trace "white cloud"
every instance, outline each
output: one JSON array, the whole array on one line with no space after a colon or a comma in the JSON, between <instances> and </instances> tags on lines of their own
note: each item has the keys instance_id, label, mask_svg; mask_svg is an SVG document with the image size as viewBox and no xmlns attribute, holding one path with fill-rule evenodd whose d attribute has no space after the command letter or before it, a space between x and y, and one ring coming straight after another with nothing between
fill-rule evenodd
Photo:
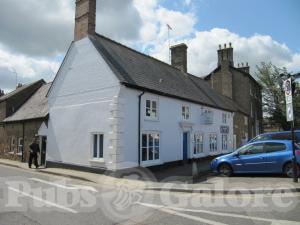
<instances>
[{"instance_id":1,"label":"white cloud","mask_svg":"<svg viewBox=\"0 0 300 225\"><path fill-rule=\"evenodd\" d=\"M176 43L185 42L188 46L188 69L190 73L200 76L206 75L216 67L217 63L217 53L218 45L231 42L234 49L234 57L235 65L240 62L249 62L253 72L255 71L255 67L263 61L268 62L270 61L277 66L281 67L285 66L290 70L299 71L300 61L300 54L294 54L286 45L273 40L271 36L255 34L249 37L242 37L225 29L215 28L209 31L195 32L194 36L190 38L186 38L181 40L177 40ZM168 62L168 42L161 42L160 44L151 49L151 55L164 61Z\"/></svg>"}]
</instances>

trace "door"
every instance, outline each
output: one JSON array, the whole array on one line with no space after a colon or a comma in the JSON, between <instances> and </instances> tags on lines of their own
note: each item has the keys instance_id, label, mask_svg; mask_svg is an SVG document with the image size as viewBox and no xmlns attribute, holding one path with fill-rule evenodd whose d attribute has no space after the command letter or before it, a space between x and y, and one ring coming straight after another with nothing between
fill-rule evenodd
<instances>
[{"instance_id":1,"label":"door","mask_svg":"<svg viewBox=\"0 0 300 225\"><path fill-rule=\"evenodd\" d=\"M40 147L41 153L40 155L41 159L40 164L41 166L45 166L46 164L46 153L47 137L45 136L41 136L41 149Z\"/></svg>"},{"instance_id":2,"label":"door","mask_svg":"<svg viewBox=\"0 0 300 225\"><path fill-rule=\"evenodd\" d=\"M184 161L188 159L188 132L184 132L183 135L183 159Z\"/></svg>"},{"instance_id":3,"label":"door","mask_svg":"<svg viewBox=\"0 0 300 225\"><path fill-rule=\"evenodd\" d=\"M267 164L267 168L268 172L279 173L283 172L282 171L282 166L286 159L291 157L291 152L287 151L288 148L287 147L285 143L275 142L267 142L269 143L265 143L266 158Z\"/></svg>"},{"instance_id":4,"label":"door","mask_svg":"<svg viewBox=\"0 0 300 225\"><path fill-rule=\"evenodd\" d=\"M237 172L249 173L253 173L266 172L267 170L266 154L264 150L264 144L262 143L256 143L258 144L253 144L247 145L241 148L239 152L239 155L236 156L236 158L233 163L234 169Z\"/></svg>"}]
</instances>

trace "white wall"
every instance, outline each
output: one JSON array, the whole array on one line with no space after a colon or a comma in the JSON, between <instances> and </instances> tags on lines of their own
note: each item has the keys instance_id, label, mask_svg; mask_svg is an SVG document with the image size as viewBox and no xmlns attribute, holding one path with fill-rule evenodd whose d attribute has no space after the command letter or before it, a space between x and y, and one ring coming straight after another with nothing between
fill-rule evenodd
<instances>
[{"instance_id":1,"label":"white wall","mask_svg":"<svg viewBox=\"0 0 300 225\"><path fill-rule=\"evenodd\" d=\"M112 155L109 155L114 151L107 151L111 146L108 137L112 131L110 117L114 101L118 95L120 86L118 80L87 37L83 40L73 43L66 58L65 62L62 66L53 85L49 95L49 100L50 116L48 129L47 161L56 161L87 166L106 166L100 161L96 162L92 160L92 132L100 132L104 134L104 161L108 163L112 161Z\"/></svg>"},{"instance_id":2,"label":"white wall","mask_svg":"<svg viewBox=\"0 0 300 225\"><path fill-rule=\"evenodd\" d=\"M87 37L72 44L72 45L50 91L49 98L50 117L48 126L47 160L87 166L106 167L110 169L117 169L138 166L138 95L142 92L121 86L118 80ZM221 153L221 144L220 125L222 125L222 110L214 110L214 125L202 125L200 121L201 106L171 98L145 93L142 98L142 115L141 119L142 131L156 131L160 133L160 159L159 164L172 161L182 160L182 134L184 130L191 132L189 159L193 157L192 153L193 147L192 143L194 131L200 131L204 133L205 153L197 157L202 157L210 154L209 149L208 134L215 131L218 135L218 150L215 154ZM92 136L94 132L104 133L104 160L92 161ZM149 97L157 98L159 105L159 120L155 121L145 120L145 100ZM182 121L181 108L183 104L191 107L191 119L182 127ZM229 139L229 148L231 151L233 137L232 132L233 126L231 113L225 112L231 114L227 124L230 128Z\"/></svg>"},{"instance_id":3,"label":"white wall","mask_svg":"<svg viewBox=\"0 0 300 225\"><path fill-rule=\"evenodd\" d=\"M194 132L203 132L204 136L204 154L196 156L197 157L212 155L209 149L209 142L208 137L209 133L217 133L218 137L218 151L212 154L218 154L222 153L222 143L220 129L221 124L229 126L228 152L233 150L233 113L216 109L212 109L214 113L214 124L206 125L201 124L201 111L202 107L207 108L207 107L196 104L183 101L172 98L146 93L142 96L142 104L141 131L156 131L160 133L160 164L183 159L182 146L182 137L183 131L190 131L189 153L188 158L194 158L193 151L193 138ZM130 162L137 165L138 161L138 95L143 92L127 88L122 88L120 94L121 97L126 104L123 105L125 119L123 125L125 132L123 138L123 151L122 160L125 162ZM144 117L145 113L145 102L148 97L158 99L159 107L159 119L156 121L151 121ZM181 122L183 122L181 109L183 104L191 107L191 118L186 123L185 127L181 127ZM222 124L222 113L227 113L230 117L227 122L227 124Z\"/></svg>"}]
</instances>

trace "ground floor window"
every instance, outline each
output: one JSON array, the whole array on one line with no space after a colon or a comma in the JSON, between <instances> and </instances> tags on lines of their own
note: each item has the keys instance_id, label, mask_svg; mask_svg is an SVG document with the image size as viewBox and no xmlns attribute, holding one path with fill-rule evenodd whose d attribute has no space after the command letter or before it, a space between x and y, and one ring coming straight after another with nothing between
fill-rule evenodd
<instances>
[{"instance_id":1,"label":"ground floor window","mask_svg":"<svg viewBox=\"0 0 300 225\"><path fill-rule=\"evenodd\" d=\"M228 135L226 134L222 134L222 150L228 150Z\"/></svg>"},{"instance_id":2,"label":"ground floor window","mask_svg":"<svg viewBox=\"0 0 300 225\"><path fill-rule=\"evenodd\" d=\"M195 133L194 136L194 152L195 156L197 154L203 153L203 134L201 133Z\"/></svg>"},{"instance_id":3,"label":"ground floor window","mask_svg":"<svg viewBox=\"0 0 300 225\"><path fill-rule=\"evenodd\" d=\"M142 161L152 161L157 160L159 159L160 145L160 135L157 133L143 133L142 136L142 147L141 152L142 150L141 158L142 156Z\"/></svg>"},{"instance_id":4,"label":"ground floor window","mask_svg":"<svg viewBox=\"0 0 300 225\"><path fill-rule=\"evenodd\" d=\"M102 134L93 134L93 158L98 159L104 158L103 157L103 145L104 135Z\"/></svg>"},{"instance_id":5,"label":"ground floor window","mask_svg":"<svg viewBox=\"0 0 300 225\"><path fill-rule=\"evenodd\" d=\"M22 153L23 151L23 138L19 138L18 142L18 146L17 151L18 153Z\"/></svg>"},{"instance_id":6,"label":"ground floor window","mask_svg":"<svg viewBox=\"0 0 300 225\"><path fill-rule=\"evenodd\" d=\"M217 135L216 133L213 133L209 134L209 144L210 152L214 152L217 151Z\"/></svg>"}]
</instances>

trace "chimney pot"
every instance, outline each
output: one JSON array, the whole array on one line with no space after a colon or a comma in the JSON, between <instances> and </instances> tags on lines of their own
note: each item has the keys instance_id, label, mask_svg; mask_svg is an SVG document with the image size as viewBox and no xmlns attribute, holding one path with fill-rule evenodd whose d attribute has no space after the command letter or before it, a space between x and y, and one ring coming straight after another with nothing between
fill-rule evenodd
<instances>
[{"instance_id":1,"label":"chimney pot","mask_svg":"<svg viewBox=\"0 0 300 225\"><path fill-rule=\"evenodd\" d=\"M224 47L226 50L226 44L225 42Z\"/></svg>"},{"instance_id":2,"label":"chimney pot","mask_svg":"<svg viewBox=\"0 0 300 225\"><path fill-rule=\"evenodd\" d=\"M219 44L219 49L221 49L221 44Z\"/></svg>"},{"instance_id":3,"label":"chimney pot","mask_svg":"<svg viewBox=\"0 0 300 225\"><path fill-rule=\"evenodd\" d=\"M230 41L229 43L229 47L231 48L232 47L232 43Z\"/></svg>"}]
</instances>

